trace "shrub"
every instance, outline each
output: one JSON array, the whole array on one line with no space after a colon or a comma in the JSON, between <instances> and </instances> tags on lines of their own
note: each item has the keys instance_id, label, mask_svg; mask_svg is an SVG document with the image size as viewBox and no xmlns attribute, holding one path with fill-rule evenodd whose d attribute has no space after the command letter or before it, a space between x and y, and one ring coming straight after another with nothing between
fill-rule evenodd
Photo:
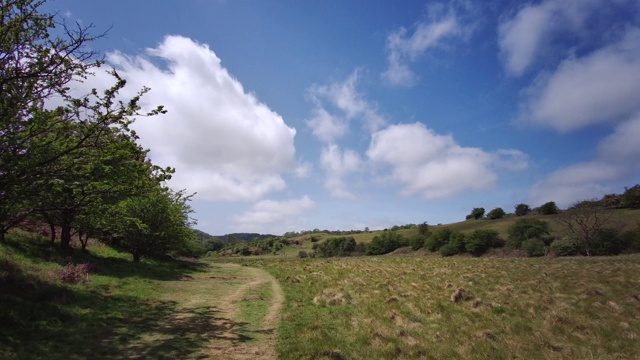
<instances>
[{"instance_id":1,"label":"shrub","mask_svg":"<svg viewBox=\"0 0 640 360\"><path fill-rule=\"evenodd\" d=\"M504 217L506 213L505 212L502 208L499 207L492 210L487 214L487 218L491 220L500 219Z\"/></svg>"},{"instance_id":2,"label":"shrub","mask_svg":"<svg viewBox=\"0 0 640 360\"><path fill-rule=\"evenodd\" d=\"M617 255L627 248L626 247L617 229L609 228L600 228L593 234L591 250L592 255L600 256L613 255Z\"/></svg>"},{"instance_id":3,"label":"shrub","mask_svg":"<svg viewBox=\"0 0 640 360\"><path fill-rule=\"evenodd\" d=\"M321 243L315 243L313 246L314 250L316 250L319 256L324 257L344 256L348 256L351 252L355 251L356 245L356 240L352 237L337 237L335 238L328 238L325 242Z\"/></svg>"},{"instance_id":4,"label":"shrub","mask_svg":"<svg viewBox=\"0 0 640 360\"><path fill-rule=\"evenodd\" d=\"M425 239L429 236L420 235L422 234L417 234L410 238L409 242L411 247L414 251L419 249L423 247L425 243Z\"/></svg>"},{"instance_id":5,"label":"shrub","mask_svg":"<svg viewBox=\"0 0 640 360\"><path fill-rule=\"evenodd\" d=\"M557 256L574 256L580 254L580 246L579 242L574 239L576 238L570 237L566 237L561 239L557 239L552 242L550 247Z\"/></svg>"},{"instance_id":6,"label":"shrub","mask_svg":"<svg viewBox=\"0 0 640 360\"><path fill-rule=\"evenodd\" d=\"M522 204L517 204L515 207L515 215L518 216L522 216L526 215L531 212L531 208L527 204L521 203Z\"/></svg>"},{"instance_id":7,"label":"shrub","mask_svg":"<svg viewBox=\"0 0 640 360\"><path fill-rule=\"evenodd\" d=\"M507 228L508 236L507 244L511 247L517 249L521 248L524 241L535 238L543 241L547 240L550 244L550 226L549 222L532 218L523 218L518 220Z\"/></svg>"},{"instance_id":8,"label":"shrub","mask_svg":"<svg viewBox=\"0 0 640 360\"><path fill-rule=\"evenodd\" d=\"M621 195L621 206L629 208L638 209L640 208L640 184L636 184L636 185L630 188L625 188L625 192Z\"/></svg>"},{"instance_id":9,"label":"shrub","mask_svg":"<svg viewBox=\"0 0 640 360\"><path fill-rule=\"evenodd\" d=\"M305 251L299 251L298 256L300 258L308 258L309 256L309 254Z\"/></svg>"},{"instance_id":10,"label":"shrub","mask_svg":"<svg viewBox=\"0 0 640 360\"><path fill-rule=\"evenodd\" d=\"M375 236L372 241L367 247L366 252L367 255L376 255L385 254L393 251L403 246L405 243L402 235L394 231L386 231L379 236Z\"/></svg>"},{"instance_id":11,"label":"shrub","mask_svg":"<svg viewBox=\"0 0 640 360\"><path fill-rule=\"evenodd\" d=\"M543 215L551 215L556 214L559 212L559 208L557 206L555 202L551 201L541 205L538 209L539 213Z\"/></svg>"},{"instance_id":12,"label":"shrub","mask_svg":"<svg viewBox=\"0 0 640 360\"><path fill-rule=\"evenodd\" d=\"M466 216L466 218L467 220L472 219L479 219L483 218L485 211L485 209L483 208L473 208L470 214Z\"/></svg>"},{"instance_id":13,"label":"shrub","mask_svg":"<svg viewBox=\"0 0 640 360\"><path fill-rule=\"evenodd\" d=\"M447 228L444 228L432 234L425 240L424 247L428 250L432 252L438 251L441 247L448 243L453 232L453 231Z\"/></svg>"},{"instance_id":14,"label":"shrub","mask_svg":"<svg viewBox=\"0 0 640 360\"><path fill-rule=\"evenodd\" d=\"M541 239L535 238L531 238L526 240L522 244L522 248L529 257L536 257L543 256L546 254L546 250L545 243Z\"/></svg>"},{"instance_id":15,"label":"shrub","mask_svg":"<svg viewBox=\"0 0 640 360\"><path fill-rule=\"evenodd\" d=\"M476 256L479 256L483 254L495 245L499 243L499 234L496 230L480 229L481 230L476 230L467 238L465 247L466 251Z\"/></svg>"},{"instance_id":16,"label":"shrub","mask_svg":"<svg viewBox=\"0 0 640 360\"><path fill-rule=\"evenodd\" d=\"M442 256L451 256L456 254L465 252L465 248L466 242L464 233L454 232L450 236L448 242L440 248L440 252Z\"/></svg>"},{"instance_id":17,"label":"shrub","mask_svg":"<svg viewBox=\"0 0 640 360\"><path fill-rule=\"evenodd\" d=\"M620 241L624 244L625 248L624 253L636 253L640 252L640 223L638 228L634 230L630 231L626 231L620 235Z\"/></svg>"}]
</instances>

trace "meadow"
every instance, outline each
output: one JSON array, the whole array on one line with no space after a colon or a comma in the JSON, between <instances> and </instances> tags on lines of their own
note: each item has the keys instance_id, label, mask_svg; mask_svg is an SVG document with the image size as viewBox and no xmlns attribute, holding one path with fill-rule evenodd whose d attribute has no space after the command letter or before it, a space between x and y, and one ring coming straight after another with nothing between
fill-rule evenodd
<instances>
[{"instance_id":1,"label":"meadow","mask_svg":"<svg viewBox=\"0 0 640 360\"><path fill-rule=\"evenodd\" d=\"M481 359L637 359L640 349L640 255L590 258L443 258L431 256L394 256L324 259L259 260L252 265L262 266L275 276L283 286L286 299L279 331L277 351L281 359L433 359L456 358Z\"/></svg>"}]
</instances>

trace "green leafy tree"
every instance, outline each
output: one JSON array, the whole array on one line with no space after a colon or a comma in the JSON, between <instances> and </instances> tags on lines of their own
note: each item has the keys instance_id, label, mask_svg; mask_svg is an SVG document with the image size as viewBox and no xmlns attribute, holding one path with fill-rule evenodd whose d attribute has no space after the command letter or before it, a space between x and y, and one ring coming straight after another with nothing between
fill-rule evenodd
<instances>
[{"instance_id":1,"label":"green leafy tree","mask_svg":"<svg viewBox=\"0 0 640 360\"><path fill-rule=\"evenodd\" d=\"M450 238L454 233L451 229L447 228L443 228L433 233L425 240L424 247L428 250L432 252L438 251L443 246L449 242Z\"/></svg>"},{"instance_id":2,"label":"green leafy tree","mask_svg":"<svg viewBox=\"0 0 640 360\"><path fill-rule=\"evenodd\" d=\"M522 203L515 205L515 215L518 216L523 216L529 214L531 211L531 209L529 205L527 204Z\"/></svg>"},{"instance_id":3,"label":"green leafy tree","mask_svg":"<svg viewBox=\"0 0 640 360\"><path fill-rule=\"evenodd\" d=\"M427 236L430 234L430 229L428 224L426 223L428 222L424 222L418 225L418 231L420 235Z\"/></svg>"},{"instance_id":4,"label":"green leafy tree","mask_svg":"<svg viewBox=\"0 0 640 360\"><path fill-rule=\"evenodd\" d=\"M550 242L550 232L551 230L550 223L546 221L533 218L521 218L508 227L507 231L508 235L507 243L511 248L520 249L525 241L532 239L538 239L544 242Z\"/></svg>"},{"instance_id":5,"label":"green leafy tree","mask_svg":"<svg viewBox=\"0 0 640 360\"><path fill-rule=\"evenodd\" d=\"M47 174L47 166L66 154L85 144L92 134L88 133L79 141L58 149L47 149L45 144L37 144L33 141L50 132L55 127L64 126L64 121L51 121L52 117L58 119L63 110L44 111L44 101L54 95L68 100L68 84L75 78L86 76L89 70L99 64L94 52L85 50L85 46L97 37L89 35L89 28L78 26L71 28L56 23L54 15L43 13L40 8L45 1L31 0L3 0L0 4L0 93L0 188L0 242L4 239L6 231L17 224L34 210L35 198L39 189L34 182ZM62 26L61 36L54 36L54 28Z\"/></svg>"},{"instance_id":6,"label":"green leafy tree","mask_svg":"<svg viewBox=\"0 0 640 360\"><path fill-rule=\"evenodd\" d=\"M557 214L559 213L559 209L556 204L555 202L551 201L541 205L538 209L539 213L543 215L552 215Z\"/></svg>"},{"instance_id":7,"label":"green leafy tree","mask_svg":"<svg viewBox=\"0 0 640 360\"><path fill-rule=\"evenodd\" d=\"M625 192L621 195L621 206L623 207L635 209L640 209L640 184L636 184L635 186L629 188L625 188Z\"/></svg>"},{"instance_id":8,"label":"green leafy tree","mask_svg":"<svg viewBox=\"0 0 640 360\"><path fill-rule=\"evenodd\" d=\"M506 214L504 210L502 208L498 207L498 208L493 209L487 214L487 218L490 220L500 219L503 218Z\"/></svg>"},{"instance_id":9,"label":"green leafy tree","mask_svg":"<svg viewBox=\"0 0 640 360\"><path fill-rule=\"evenodd\" d=\"M481 219L483 218L485 213L485 209L481 207L482 208L473 208L470 214L466 216L466 218L467 220L472 219Z\"/></svg>"},{"instance_id":10,"label":"green leafy tree","mask_svg":"<svg viewBox=\"0 0 640 360\"><path fill-rule=\"evenodd\" d=\"M189 227L195 223L190 217L192 211L188 203L192 196L185 196L184 192L174 192L167 189L163 189L159 187L143 195L129 198L119 203L114 209L112 216L111 228L118 239L117 245L132 254L134 262L139 262L143 257L164 255L171 253L179 253L183 251L188 251L196 240L195 232Z\"/></svg>"}]
</instances>

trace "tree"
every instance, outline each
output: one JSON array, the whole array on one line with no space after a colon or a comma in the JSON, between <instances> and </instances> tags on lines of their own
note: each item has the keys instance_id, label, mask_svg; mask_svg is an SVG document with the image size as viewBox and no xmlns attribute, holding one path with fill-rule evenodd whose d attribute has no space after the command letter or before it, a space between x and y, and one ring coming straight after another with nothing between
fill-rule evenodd
<instances>
[{"instance_id":1,"label":"tree","mask_svg":"<svg viewBox=\"0 0 640 360\"><path fill-rule=\"evenodd\" d=\"M96 53L85 50L85 46L97 37L88 35L90 27L77 26L72 29L63 24L57 24L53 15L39 12L44 1L34 0L3 0L0 4L0 94L0 195L2 199L0 206L0 241L4 240L4 234L33 211L33 202L27 200L37 189L33 182L46 174L46 166L82 145L87 138L54 151L33 151L33 139L49 133L52 127L64 125L62 121L51 121L53 115L60 115L62 110L43 112L44 101L54 95L68 100L68 83L75 78L86 76L90 69L100 64L101 60L94 60ZM59 37L53 36L53 30L61 25L63 35Z\"/></svg>"},{"instance_id":2,"label":"tree","mask_svg":"<svg viewBox=\"0 0 640 360\"><path fill-rule=\"evenodd\" d=\"M466 251L476 256L479 256L483 254L491 248L499 246L504 244L499 237L499 233L495 230L485 229L480 229L474 231L470 236L466 238L466 242L465 247Z\"/></svg>"},{"instance_id":3,"label":"tree","mask_svg":"<svg viewBox=\"0 0 640 360\"><path fill-rule=\"evenodd\" d=\"M640 209L640 184L636 184L636 185L630 188L625 188L625 192L621 195L621 206L634 209Z\"/></svg>"},{"instance_id":4,"label":"tree","mask_svg":"<svg viewBox=\"0 0 640 360\"><path fill-rule=\"evenodd\" d=\"M189 227L195 223L189 216L192 211L188 203L192 196L185 196L184 192L174 192L165 188L157 188L144 195L129 198L119 203L112 215L111 229L118 239L117 245L132 254L134 262L139 262L142 257L163 255L173 252L179 252L189 248L196 239L195 233Z\"/></svg>"},{"instance_id":5,"label":"tree","mask_svg":"<svg viewBox=\"0 0 640 360\"><path fill-rule=\"evenodd\" d=\"M467 221L468 220L471 219L482 219L485 213L485 209L483 208L473 208L470 214L466 216Z\"/></svg>"},{"instance_id":6,"label":"tree","mask_svg":"<svg viewBox=\"0 0 640 360\"><path fill-rule=\"evenodd\" d=\"M585 255L591 256L594 248L594 237L596 233L610 223L613 213L611 210L607 209L597 202L589 201L583 201L575 204L568 209L560 213L556 220L558 224L571 234L580 244Z\"/></svg>"},{"instance_id":7,"label":"tree","mask_svg":"<svg viewBox=\"0 0 640 360\"><path fill-rule=\"evenodd\" d=\"M371 243L366 249L366 255L379 255L388 253L393 251L406 244L405 243L403 236L394 231L386 231L380 235L373 238Z\"/></svg>"},{"instance_id":8,"label":"tree","mask_svg":"<svg viewBox=\"0 0 640 360\"><path fill-rule=\"evenodd\" d=\"M504 210L501 208L499 207L492 210L487 214L487 218L491 220L499 219L503 218L506 214Z\"/></svg>"},{"instance_id":9,"label":"tree","mask_svg":"<svg viewBox=\"0 0 640 360\"><path fill-rule=\"evenodd\" d=\"M523 218L518 220L507 228L508 235L507 244L511 247L517 249L521 248L524 242L530 239L538 239L546 243L550 242L550 232L551 230L549 222L533 218Z\"/></svg>"},{"instance_id":10,"label":"tree","mask_svg":"<svg viewBox=\"0 0 640 360\"><path fill-rule=\"evenodd\" d=\"M556 204L555 202L551 201L540 206L539 210L540 214L545 215L552 215L557 214L559 213L559 209Z\"/></svg>"},{"instance_id":11,"label":"tree","mask_svg":"<svg viewBox=\"0 0 640 360\"><path fill-rule=\"evenodd\" d=\"M419 234L424 236L428 236L430 232L429 227L430 226L426 223L428 222L423 222L423 223L418 225L418 230Z\"/></svg>"},{"instance_id":12,"label":"tree","mask_svg":"<svg viewBox=\"0 0 640 360\"><path fill-rule=\"evenodd\" d=\"M515 205L515 215L518 216L523 216L529 214L531 211L531 209L529 205L527 204L522 203Z\"/></svg>"}]
</instances>

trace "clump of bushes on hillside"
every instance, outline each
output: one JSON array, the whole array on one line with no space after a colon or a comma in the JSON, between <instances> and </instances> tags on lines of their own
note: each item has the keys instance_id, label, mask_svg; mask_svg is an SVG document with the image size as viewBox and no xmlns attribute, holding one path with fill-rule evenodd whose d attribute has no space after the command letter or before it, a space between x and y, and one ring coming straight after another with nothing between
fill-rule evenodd
<instances>
[{"instance_id":1,"label":"clump of bushes on hillside","mask_svg":"<svg viewBox=\"0 0 640 360\"><path fill-rule=\"evenodd\" d=\"M325 241L321 243L314 243L313 248L315 251L315 255L319 257L325 257L348 256L356 250L356 240L352 237L338 237L334 238L330 238Z\"/></svg>"},{"instance_id":2,"label":"clump of bushes on hillside","mask_svg":"<svg viewBox=\"0 0 640 360\"><path fill-rule=\"evenodd\" d=\"M366 251L366 255L379 255L389 253L401 247L408 245L408 241L400 234L394 231L384 231L382 234L373 238L371 243L367 246Z\"/></svg>"}]
</instances>

